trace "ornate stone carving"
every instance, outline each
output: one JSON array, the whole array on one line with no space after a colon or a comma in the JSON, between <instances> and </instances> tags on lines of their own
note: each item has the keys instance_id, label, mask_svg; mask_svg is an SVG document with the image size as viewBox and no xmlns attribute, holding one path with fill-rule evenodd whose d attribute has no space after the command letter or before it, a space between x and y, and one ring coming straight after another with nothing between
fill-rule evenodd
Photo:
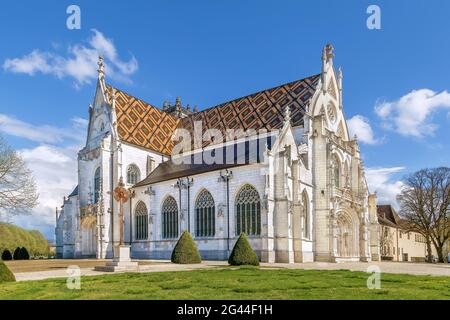
<instances>
[{"instance_id":1,"label":"ornate stone carving","mask_svg":"<svg viewBox=\"0 0 450 320\"><path fill-rule=\"evenodd\" d=\"M344 137L344 133L342 125L342 122L339 126L337 131L336 134L338 137L342 138Z\"/></svg>"},{"instance_id":2,"label":"ornate stone carving","mask_svg":"<svg viewBox=\"0 0 450 320\"><path fill-rule=\"evenodd\" d=\"M327 61L328 61L334 58L334 47L330 43L326 45L325 50L325 54Z\"/></svg>"},{"instance_id":3,"label":"ornate stone carving","mask_svg":"<svg viewBox=\"0 0 450 320\"><path fill-rule=\"evenodd\" d=\"M328 86L327 92L335 99L337 99L336 89L335 88L332 82L330 80L330 82Z\"/></svg>"},{"instance_id":4,"label":"ornate stone carving","mask_svg":"<svg viewBox=\"0 0 450 320\"><path fill-rule=\"evenodd\" d=\"M81 150L78 155L78 158L83 161L90 161L99 158L101 152L101 148L96 148L91 150L85 149Z\"/></svg>"},{"instance_id":5,"label":"ornate stone carving","mask_svg":"<svg viewBox=\"0 0 450 320\"><path fill-rule=\"evenodd\" d=\"M331 103L329 103L327 107L327 111L328 119L329 119L331 123L335 123L337 118L336 115L336 110L333 104Z\"/></svg>"}]
</instances>

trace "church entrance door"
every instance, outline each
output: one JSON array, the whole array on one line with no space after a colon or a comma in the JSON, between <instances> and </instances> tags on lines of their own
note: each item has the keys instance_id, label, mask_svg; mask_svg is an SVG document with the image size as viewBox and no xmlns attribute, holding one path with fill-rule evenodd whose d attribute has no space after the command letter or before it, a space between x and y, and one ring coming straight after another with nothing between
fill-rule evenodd
<instances>
[{"instance_id":1,"label":"church entrance door","mask_svg":"<svg viewBox=\"0 0 450 320\"><path fill-rule=\"evenodd\" d=\"M95 257L97 249L96 228L96 220L94 216L89 217L85 217L82 221L81 226L81 234L82 240L81 238L82 257Z\"/></svg>"},{"instance_id":2,"label":"church entrance door","mask_svg":"<svg viewBox=\"0 0 450 320\"><path fill-rule=\"evenodd\" d=\"M358 235L357 230L351 215L345 212L339 214L337 221L337 253L340 258L349 258L358 256L358 243L357 239Z\"/></svg>"}]
</instances>

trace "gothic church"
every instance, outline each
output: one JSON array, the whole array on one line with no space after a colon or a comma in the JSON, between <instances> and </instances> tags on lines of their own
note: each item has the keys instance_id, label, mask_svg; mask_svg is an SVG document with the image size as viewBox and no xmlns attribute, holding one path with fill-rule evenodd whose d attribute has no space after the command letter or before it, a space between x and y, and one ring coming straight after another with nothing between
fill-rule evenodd
<instances>
[{"instance_id":1,"label":"gothic church","mask_svg":"<svg viewBox=\"0 0 450 320\"><path fill-rule=\"evenodd\" d=\"M201 110L182 105L180 98L173 104L166 103L159 108L106 84L103 58L99 59L98 81L94 100L89 109L89 122L86 145L78 154L78 184L56 213L57 257L62 258L112 258L120 239L120 225L119 204L112 194L121 181L130 193L130 198L123 206L125 244L131 247L131 257L137 259L169 259L178 238L184 230L188 230L196 242L203 259L226 260L240 232L245 232L262 262L281 262L285 263L323 261L331 262L379 260L379 238L375 195L369 194L357 137L350 137L343 110L341 69L336 72L333 62L333 47L329 44L323 49L321 73Z\"/></svg>"}]
</instances>

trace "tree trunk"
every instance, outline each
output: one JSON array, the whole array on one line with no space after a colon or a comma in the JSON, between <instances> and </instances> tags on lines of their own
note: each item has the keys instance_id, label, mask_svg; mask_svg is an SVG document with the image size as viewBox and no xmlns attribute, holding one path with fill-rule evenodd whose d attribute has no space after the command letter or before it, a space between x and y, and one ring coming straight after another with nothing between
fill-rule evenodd
<instances>
[{"instance_id":1,"label":"tree trunk","mask_svg":"<svg viewBox=\"0 0 450 320\"><path fill-rule=\"evenodd\" d=\"M436 247L436 249L438 256L438 262L443 263L444 263L443 247L444 246L439 246L441 247Z\"/></svg>"},{"instance_id":2,"label":"tree trunk","mask_svg":"<svg viewBox=\"0 0 450 320\"><path fill-rule=\"evenodd\" d=\"M428 237L426 240L427 244L427 262L431 263L432 261L432 250L431 241Z\"/></svg>"}]
</instances>

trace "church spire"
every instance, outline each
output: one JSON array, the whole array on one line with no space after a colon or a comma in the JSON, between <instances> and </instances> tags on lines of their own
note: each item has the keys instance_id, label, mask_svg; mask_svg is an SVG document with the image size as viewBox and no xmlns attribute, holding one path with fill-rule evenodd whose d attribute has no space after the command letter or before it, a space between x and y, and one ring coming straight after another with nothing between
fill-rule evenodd
<instances>
[{"instance_id":1,"label":"church spire","mask_svg":"<svg viewBox=\"0 0 450 320\"><path fill-rule=\"evenodd\" d=\"M339 95L339 106L342 110L343 105L342 98L342 92L343 88L342 86L343 76L342 69L343 68L339 67L338 72L338 80L337 80Z\"/></svg>"},{"instance_id":2,"label":"church spire","mask_svg":"<svg viewBox=\"0 0 450 320\"><path fill-rule=\"evenodd\" d=\"M327 82L327 73L329 65L332 65L333 60L334 56L334 47L329 43L323 48L322 55L322 76L321 80L322 84L322 89L324 94L326 93L327 89L326 80Z\"/></svg>"},{"instance_id":3,"label":"church spire","mask_svg":"<svg viewBox=\"0 0 450 320\"><path fill-rule=\"evenodd\" d=\"M105 66L104 57L101 55L99 55L97 64L98 66L97 73L98 71L98 82L100 86L106 102L111 103L112 103L111 95L112 94L108 92L106 85L105 76Z\"/></svg>"},{"instance_id":4,"label":"church spire","mask_svg":"<svg viewBox=\"0 0 450 320\"><path fill-rule=\"evenodd\" d=\"M105 70L104 59L102 55L99 55L97 64L98 66L98 76L99 80L102 79L104 79L105 75Z\"/></svg>"}]
</instances>

